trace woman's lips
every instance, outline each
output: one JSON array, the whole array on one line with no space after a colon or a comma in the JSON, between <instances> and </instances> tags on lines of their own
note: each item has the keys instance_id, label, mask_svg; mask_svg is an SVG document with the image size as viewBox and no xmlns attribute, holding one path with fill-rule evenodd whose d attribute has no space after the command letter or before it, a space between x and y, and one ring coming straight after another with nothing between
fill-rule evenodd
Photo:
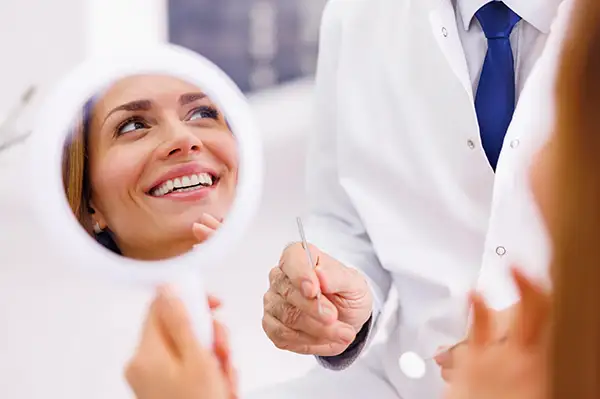
<instances>
[{"instance_id":1,"label":"woman's lips","mask_svg":"<svg viewBox=\"0 0 600 399\"><path fill-rule=\"evenodd\" d=\"M159 196L153 196L153 198L160 199L178 200L185 201L196 201L205 198L215 189L218 184L218 179L213 185L209 186L201 186L201 185L170 192L166 194Z\"/></svg>"}]
</instances>

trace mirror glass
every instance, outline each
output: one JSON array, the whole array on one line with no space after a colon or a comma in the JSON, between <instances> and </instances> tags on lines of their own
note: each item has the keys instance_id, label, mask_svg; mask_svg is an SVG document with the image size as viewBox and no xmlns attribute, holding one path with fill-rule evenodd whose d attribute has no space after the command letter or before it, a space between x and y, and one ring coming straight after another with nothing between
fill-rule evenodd
<instances>
[{"instance_id":1,"label":"mirror glass","mask_svg":"<svg viewBox=\"0 0 600 399\"><path fill-rule=\"evenodd\" d=\"M174 76L163 74L138 74L120 78L98 91L86 101L79 114L74 116L72 125L66 134L62 166L64 189L69 206L82 229L100 245L117 254L139 260L163 260L183 254L210 239L226 219L236 195L239 162L238 145L225 113L200 87Z\"/></svg>"}]
</instances>

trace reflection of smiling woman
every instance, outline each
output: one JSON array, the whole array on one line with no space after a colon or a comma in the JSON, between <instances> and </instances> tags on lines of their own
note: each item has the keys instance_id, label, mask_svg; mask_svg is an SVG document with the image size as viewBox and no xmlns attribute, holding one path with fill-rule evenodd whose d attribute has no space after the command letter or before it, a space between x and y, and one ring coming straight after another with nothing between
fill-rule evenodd
<instances>
[{"instance_id":1,"label":"reflection of smiling woman","mask_svg":"<svg viewBox=\"0 0 600 399\"><path fill-rule=\"evenodd\" d=\"M82 226L100 242L114 251L136 259L154 260L163 259L184 253L215 230L230 207L235 195L238 165L236 142L222 114L204 94L191 84L169 76L133 76L118 81L89 107L72 140L66 147L63 172L67 195L70 205Z\"/></svg>"}]
</instances>

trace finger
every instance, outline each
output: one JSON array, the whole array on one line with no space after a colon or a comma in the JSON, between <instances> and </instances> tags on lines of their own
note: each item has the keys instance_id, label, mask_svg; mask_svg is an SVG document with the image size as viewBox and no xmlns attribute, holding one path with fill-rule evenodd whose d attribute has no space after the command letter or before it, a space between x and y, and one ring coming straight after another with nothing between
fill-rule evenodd
<instances>
[{"instance_id":1,"label":"finger","mask_svg":"<svg viewBox=\"0 0 600 399\"><path fill-rule=\"evenodd\" d=\"M308 299L301 291L292 284L290 279L286 276L280 268L276 267L270 271L270 278L272 290L276 295L265 296L265 306L267 303L267 299L276 299L278 295L291 305L311 317L324 323L332 323L337 320L338 314L337 309L331 301L325 297L315 298Z\"/></svg>"},{"instance_id":2,"label":"finger","mask_svg":"<svg viewBox=\"0 0 600 399\"><path fill-rule=\"evenodd\" d=\"M485 303L484 299L477 293L474 292L470 294L470 300L473 312L473 321L469 337L470 341L474 347L482 347L486 345L490 342L492 331L492 318L489 310Z\"/></svg>"},{"instance_id":3,"label":"finger","mask_svg":"<svg viewBox=\"0 0 600 399\"><path fill-rule=\"evenodd\" d=\"M453 379L453 375L455 371L454 369L450 368L442 368L441 371L441 376L443 380L447 383L451 383Z\"/></svg>"},{"instance_id":4,"label":"finger","mask_svg":"<svg viewBox=\"0 0 600 399\"><path fill-rule=\"evenodd\" d=\"M353 327L345 323L335 320L331 323L325 324L303 312L289 303L283 298L275 293L267 292L264 299L265 303L265 311L290 329L304 333L308 335L327 342L336 342L348 345L355 339L355 331Z\"/></svg>"},{"instance_id":5,"label":"finger","mask_svg":"<svg viewBox=\"0 0 600 399\"><path fill-rule=\"evenodd\" d=\"M144 354L144 356L151 354L155 355L166 354L167 347L165 347L164 340L160 326L158 310L159 306L159 299L158 295L152 302L149 308L142 330L141 336L136 353L139 354ZM161 349L165 349L162 352Z\"/></svg>"},{"instance_id":6,"label":"finger","mask_svg":"<svg viewBox=\"0 0 600 399\"><path fill-rule=\"evenodd\" d=\"M279 266L283 272L290 280L293 285L300 290L305 297L310 299L315 298L320 291L319 282L314 270L315 265L309 264L306 252L301 243L296 243L288 246L284 251L281 257ZM309 244L309 250L311 254L312 261L316 263L321 252L313 246Z\"/></svg>"},{"instance_id":7,"label":"finger","mask_svg":"<svg viewBox=\"0 0 600 399\"><path fill-rule=\"evenodd\" d=\"M194 236L198 241L198 243L201 243L205 241L209 238L214 234L215 230L204 225L205 224L198 223L194 223L192 228Z\"/></svg>"},{"instance_id":8,"label":"finger","mask_svg":"<svg viewBox=\"0 0 600 399\"><path fill-rule=\"evenodd\" d=\"M545 326L549 316L550 308L549 296L541 286L533 282L518 269L514 267L511 272L519 292L521 299L518 312L512 324L511 333L514 335L517 342L525 346L535 344L539 339L545 329Z\"/></svg>"},{"instance_id":9,"label":"finger","mask_svg":"<svg viewBox=\"0 0 600 399\"><path fill-rule=\"evenodd\" d=\"M299 331L292 330L284 325L270 314L265 313L262 323L264 331L278 349L285 350L300 354L308 354L320 356L336 356L343 352L349 345L323 341Z\"/></svg>"},{"instance_id":10,"label":"finger","mask_svg":"<svg viewBox=\"0 0 600 399\"><path fill-rule=\"evenodd\" d=\"M218 360L222 370L226 377L230 388L230 392L235 396L237 396L237 375L231 359L231 352L227 330L219 321L215 320L213 321L214 333L214 353Z\"/></svg>"},{"instance_id":11,"label":"finger","mask_svg":"<svg viewBox=\"0 0 600 399\"><path fill-rule=\"evenodd\" d=\"M203 213L200 218L200 223L211 229L216 230L220 227L221 227L221 223L218 219L211 215L206 213Z\"/></svg>"},{"instance_id":12,"label":"finger","mask_svg":"<svg viewBox=\"0 0 600 399\"><path fill-rule=\"evenodd\" d=\"M228 335L225 327L221 323L216 320L213 320L214 341L213 346L214 352L222 367L225 372L230 361L230 349Z\"/></svg>"},{"instance_id":13,"label":"finger","mask_svg":"<svg viewBox=\"0 0 600 399\"><path fill-rule=\"evenodd\" d=\"M362 294L366 292L367 288L367 284L365 279L358 270L347 267L323 254L324 261L320 263L316 269L322 292L326 294L340 294L344 296Z\"/></svg>"},{"instance_id":14,"label":"finger","mask_svg":"<svg viewBox=\"0 0 600 399\"><path fill-rule=\"evenodd\" d=\"M222 304L222 303L219 298L216 297L212 295L208 295L207 300L208 300L208 304L211 311L214 311L220 308Z\"/></svg>"},{"instance_id":15,"label":"finger","mask_svg":"<svg viewBox=\"0 0 600 399\"><path fill-rule=\"evenodd\" d=\"M449 346L444 348L440 348L437 353L434 357L434 359L437 365L442 368L450 368L452 365L452 357L449 351L450 350Z\"/></svg>"},{"instance_id":16,"label":"finger","mask_svg":"<svg viewBox=\"0 0 600 399\"><path fill-rule=\"evenodd\" d=\"M183 358L190 355L197 356L202 353L205 352L199 344L195 335L185 307L183 303L174 293L170 287L162 287L159 291L159 295L157 299L157 315L165 336L170 342L173 348L175 355L179 358Z\"/></svg>"},{"instance_id":17,"label":"finger","mask_svg":"<svg viewBox=\"0 0 600 399\"><path fill-rule=\"evenodd\" d=\"M159 372L168 368L170 364L169 360L173 357L169 346L165 341L159 324L157 312L157 299L155 298L150 306L142 328L140 340L134 354L125 367L125 376L129 384L134 387L138 381L148 378Z\"/></svg>"}]
</instances>

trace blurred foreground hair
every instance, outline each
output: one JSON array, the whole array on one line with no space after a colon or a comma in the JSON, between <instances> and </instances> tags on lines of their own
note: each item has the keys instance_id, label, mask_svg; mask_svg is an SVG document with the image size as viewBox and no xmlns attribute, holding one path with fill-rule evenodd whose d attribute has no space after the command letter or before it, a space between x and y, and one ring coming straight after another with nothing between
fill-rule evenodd
<instances>
[{"instance_id":1,"label":"blurred foreground hair","mask_svg":"<svg viewBox=\"0 0 600 399\"><path fill-rule=\"evenodd\" d=\"M577 0L561 58L556 89L557 99L556 130L551 145L556 167L552 174L554 180L552 198L554 206L548 220L554 251L552 270L554 293L554 323L552 331L550 387L553 399L600 399L600 0Z\"/></svg>"}]
</instances>

